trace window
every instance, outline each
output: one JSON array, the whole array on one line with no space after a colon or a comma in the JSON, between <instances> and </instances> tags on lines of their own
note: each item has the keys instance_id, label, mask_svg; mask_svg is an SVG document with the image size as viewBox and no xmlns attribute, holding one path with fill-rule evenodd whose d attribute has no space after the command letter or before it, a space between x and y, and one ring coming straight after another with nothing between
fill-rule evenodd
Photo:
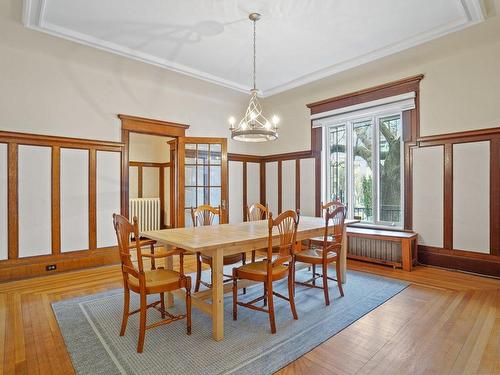
<instances>
[{"instance_id":1,"label":"window","mask_svg":"<svg viewBox=\"0 0 500 375\"><path fill-rule=\"evenodd\" d=\"M360 219L363 223L388 226L403 227L403 151L401 112L381 112L369 114L365 111L362 116L337 116L333 121L327 122L324 127L326 145L325 149L326 181L325 191L327 200L338 198L347 204L349 218Z\"/></svg>"}]
</instances>

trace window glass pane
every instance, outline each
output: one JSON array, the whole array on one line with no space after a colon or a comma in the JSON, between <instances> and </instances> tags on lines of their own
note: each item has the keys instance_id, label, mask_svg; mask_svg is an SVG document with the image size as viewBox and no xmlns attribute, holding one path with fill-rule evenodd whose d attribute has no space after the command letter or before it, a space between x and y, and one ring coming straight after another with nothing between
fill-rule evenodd
<instances>
[{"instance_id":1,"label":"window glass pane","mask_svg":"<svg viewBox=\"0 0 500 375\"><path fill-rule=\"evenodd\" d=\"M208 158L209 154L208 149L209 151L209 145L207 144L198 144L198 164L208 164Z\"/></svg>"},{"instance_id":2,"label":"window glass pane","mask_svg":"<svg viewBox=\"0 0 500 375\"><path fill-rule=\"evenodd\" d=\"M210 164L221 164L221 144L211 144L210 147Z\"/></svg>"},{"instance_id":3,"label":"window glass pane","mask_svg":"<svg viewBox=\"0 0 500 375\"><path fill-rule=\"evenodd\" d=\"M219 166L210 166L210 185L213 186L221 186L221 167Z\"/></svg>"},{"instance_id":4,"label":"window glass pane","mask_svg":"<svg viewBox=\"0 0 500 375\"><path fill-rule=\"evenodd\" d=\"M203 186L208 185L208 166L198 166L198 180L197 185L199 186Z\"/></svg>"},{"instance_id":5,"label":"window glass pane","mask_svg":"<svg viewBox=\"0 0 500 375\"><path fill-rule=\"evenodd\" d=\"M185 144L185 164L196 164L196 144Z\"/></svg>"},{"instance_id":6,"label":"window glass pane","mask_svg":"<svg viewBox=\"0 0 500 375\"><path fill-rule=\"evenodd\" d=\"M185 227L192 227L193 225L191 211L190 209L185 209Z\"/></svg>"},{"instance_id":7,"label":"window glass pane","mask_svg":"<svg viewBox=\"0 0 500 375\"><path fill-rule=\"evenodd\" d=\"M373 199L372 160L372 125L371 121L353 123L353 134L352 138L353 156L353 202L354 216L364 222L373 222L373 215L372 211L373 205Z\"/></svg>"},{"instance_id":8,"label":"window glass pane","mask_svg":"<svg viewBox=\"0 0 500 375\"><path fill-rule=\"evenodd\" d=\"M196 166L186 165L185 168L185 185L188 186L196 186Z\"/></svg>"},{"instance_id":9,"label":"window glass pane","mask_svg":"<svg viewBox=\"0 0 500 375\"><path fill-rule=\"evenodd\" d=\"M330 177L329 184L329 199L334 200L337 198L346 203L346 128L344 124L343 126L339 126L330 129L329 133L330 155L329 160L330 164L329 177Z\"/></svg>"},{"instance_id":10,"label":"window glass pane","mask_svg":"<svg viewBox=\"0 0 500 375\"><path fill-rule=\"evenodd\" d=\"M209 204L208 188L198 187L197 190L197 204L198 206L206 204Z\"/></svg>"},{"instance_id":11,"label":"window glass pane","mask_svg":"<svg viewBox=\"0 0 500 375\"><path fill-rule=\"evenodd\" d=\"M402 127L399 115L382 118L379 121L379 184L379 220L394 223L401 223L401 143Z\"/></svg>"},{"instance_id":12,"label":"window glass pane","mask_svg":"<svg viewBox=\"0 0 500 375\"><path fill-rule=\"evenodd\" d=\"M221 188L210 188L210 205L215 206L219 206L221 203Z\"/></svg>"},{"instance_id":13,"label":"window glass pane","mask_svg":"<svg viewBox=\"0 0 500 375\"><path fill-rule=\"evenodd\" d=\"M188 209L192 207L196 207L197 206L196 201L196 188L192 187L189 187L185 188L185 208Z\"/></svg>"}]
</instances>

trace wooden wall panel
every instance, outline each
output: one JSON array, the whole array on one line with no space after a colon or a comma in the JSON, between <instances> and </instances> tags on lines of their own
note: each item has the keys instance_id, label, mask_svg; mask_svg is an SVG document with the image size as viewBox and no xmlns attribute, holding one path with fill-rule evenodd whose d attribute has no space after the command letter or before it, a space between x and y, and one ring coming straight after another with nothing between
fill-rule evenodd
<instances>
[{"instance_id":1,"label":"wooden wall panel","mask_svg":"<svg viewBox=\"0 0 500 375\"><path fill-rule=\"evenodd\" d=\"M116 237L112 223L112 213L120 213L120 163L121 165L120 153L117 152L97 151L96 176L96 206L97 234L97 248L112 246L116 246Z\"/></svg>"},{"instance_id":2,"label":"wooden wall panel","mask_svg":"<svg viewBox=\"0 0 500 375\"><path fill-rule=\"evenodd\" d=\"M275 218L279 214L278 193L278 162L267 162L265 166L266 194L266 202L268 205L270 211Z\"/></svg>"},{"instance_id":3,"label":"wooden wall panel","mask_svg":"<svg viewBox=\"0 0 500 375\"><path fill-rule=\"evenodd\" d=\"M153 167L143 167L143 178L142 180L143 184L142 189L144 198L158 198L159 196L159 168Z\"/></svg>"},{"instance_id":4,"label":"wooden wall panel","mask_svg":"<svg viewBox=\"0 0 500 375\"><path fill-rule=\"evenodd\" d=\"M419 244L423 245L439 247L443 246L444 195L443 191L444 187L444 150L443 146L417 148L413 150L413 230L419 233Z\"/></svg>"},{"instance_id":5,"label":"wooden wall panel","mask_svg":"<svg viewBox=\"0 0 500 375\"><path fill-rule=\"evenodd\" d=\"M300 159L300 179L301 183L300 190L300 206L301 214L307 216L315 216L316 212L315 201L316 190L315 177L315 158L310 158L306 159Z\"/></svg>"},{"instance_id":6,"label":"wooden wall panel","mask_svg":"<svg viewBox=\"0 0 500 375\"><path fill-rule=\"evenodd\" d=\"M286 160L282 162L282 198L281 196L282 204L282 211L291 210L289 209L296 210L296 160Z\"/></svg>"},{"instance_id":7,"label":"wooden wall panel","mask_svg":"<svg viewBox=\"0 0 500 375\"><path fill-rule=\"evenodd\" d=\"M490 141L453 144L453 249L472 251L489 254L490 248Z\"/></svg>"},{"instance_id":8,"label":"wooden wall panel","mask_svg":"<svg viewBox=\"0 0 500 375\"><path fill-rule=\"evenodd\" d=\"M228 187L229 195L229 223L239 223L243 221L243 209L242 211L243 203L243 162L234 161L230 161L228 165L229 189Z\"/></svg>"},{"instance_id":9,"label":"wooden wall panel","mask_svg":"<svg viewBox=\"0 0 500 375\"><path fill-rule=\"evenodd\" d=\"M139 198L138 197L138 167L132 166L130 167L129 168L129 199Z\"/></svg>"},{"instance_id":10,"label":"wooden wall panel","mask_svg":"<svg viewBox=\"0 0 500 375\"><path fill-rule=\"evenodd\" d=\"M247 165L247 203L249 206L255 203L260 203L260 163L248 162Z\"/></svg>"},{"instance_id":11,"label":"wooden wall panel","mask_svg":"<svg viewBox=\"0 0 500 375\"><path fill-rule=\"evenodd\" d=\"M51 185L52 178L51 169L52 171L51 147L45 147L20 145L18 149L18 204L19 226L19 257L27 257L39 255L51 254L52 250L52 241L51 230L52 226L51 213L51 198L52 194Z\"/></svg>"},{"instance_id":12,"label":"wooden wall panel","mask_svg":"<svg viewBox=\"0 0 500 375\"><path fill-rule=\"evenodd\" d=\"M89 209L88 172L89 166L88 151L84 150L70 149L61 148L60 153L60 183L61 241L61 252L89 249L89 238L88 234L89 226Z\"/></svg>"},{"instance_id":13,"label":"wooden wall panel","mask_svg":"<svg viewBox=\"0 0 500 375\"><path fill-rule=\"evenodd\" d=\"M0 260L8 259L8 190L7 179L8 173L7 154L8 146L4 143L0 143Z\"/></svg>"},{"instance_id":14,"label":"wooden wall panel","mask_svg":"<svg viewBox=\"0 0 500 375\"><path fill-rule=\"evenodd\" d=\"M163 184L164 189L163 193L165 198L164 201L164 208L163 206L164 214L164 224L168 226L172 225L171 224L170 215L171 217L170 208L170 174L170 167L166 167L168 168L164 168L164 186Z\"/></svg>"}]
</instances>

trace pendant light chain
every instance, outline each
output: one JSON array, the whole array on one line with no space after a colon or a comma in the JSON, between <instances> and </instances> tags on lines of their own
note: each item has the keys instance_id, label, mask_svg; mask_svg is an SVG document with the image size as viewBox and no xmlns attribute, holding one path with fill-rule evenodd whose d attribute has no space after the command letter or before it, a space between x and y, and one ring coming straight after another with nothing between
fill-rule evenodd
<instances>
[{"instance_id":1,"label":"pendant light chain","mask_svg":"<svg viewBox=\"0 0 500 375\"><path fill-rule=\"evenodd\" d=\"M254 43L253 50L253 89L256 90L256 20L253 20L253 45Z\"/></svg>"}]
</instances>

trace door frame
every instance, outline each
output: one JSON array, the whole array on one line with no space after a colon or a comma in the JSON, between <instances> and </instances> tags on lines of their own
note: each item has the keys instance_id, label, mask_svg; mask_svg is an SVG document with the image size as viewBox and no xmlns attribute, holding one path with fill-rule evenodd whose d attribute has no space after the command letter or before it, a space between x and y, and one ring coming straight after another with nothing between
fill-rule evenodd
<instances>
[{"instance_id":1,"label":"door frame","mask_svg":"<svg viewBox=\"0 0 500 375\"><path fill-rule=\"evenodd\" d=\"M228 168L227 145L227 138L211 137L178 137L177 165L178 197L177 203L178 223L178 227L184 227L185 223L185 211L184 207L185 203L185 151L184 144L189 143L221 144L221 199L222 223L228 223Z\"/></svg>"},{"instance_id":2,"label":"door frame","mask_svg":"<svg viewBox=\"0 0 500 375\"><path fill-rule=\"evenodd\" d=\"M120 198L121 214L128 218L129 198L129 160L130 138L130 133L137 133L175 138L175 144L177 144L179 137L185 137L185 132L190 127L189 125L127 115L121 114L117 115L121 122L121 140L124 146L121 158L121 194ZM170 203L178 201L179 189L174 189L170 191ZM173 168L177 167L177 152L178 148L176 147L173 153L171 151L171 161L174 154L174 159ZM174 182L171 181L171 186L178 186L178 173L172 173L175 180ZM177 227L177 219L175 223L171 220L170 226ZM171 213L173 208L175 209L178 205L171 205ZM174 214L176 219L179 217Z\"/></svg>"}]
</instances>

